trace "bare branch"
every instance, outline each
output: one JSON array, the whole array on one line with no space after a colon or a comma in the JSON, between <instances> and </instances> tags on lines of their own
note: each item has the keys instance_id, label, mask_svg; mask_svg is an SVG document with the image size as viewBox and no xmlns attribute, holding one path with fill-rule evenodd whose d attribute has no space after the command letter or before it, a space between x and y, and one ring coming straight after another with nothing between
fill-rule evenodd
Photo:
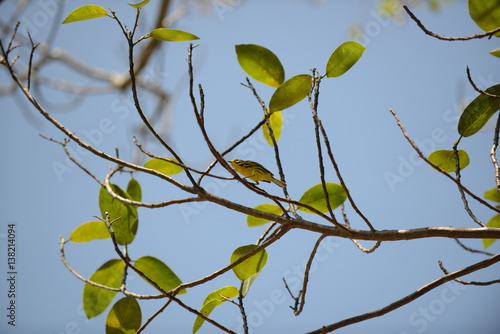
<instances>
[{"instance_id":1,"label":"bare branch","mask_svg":"<svg viewBox=\"0 0 500 334\"><path fill-rule=\"evenodd\" d=\"M470 208L462 187L458 186L458 189L466 211L473 220L475 222L479 225L483 227L485 227L484 223L483 223L475 216ZM453 147L453 151L454 155L456 168L455 171L455 179L458 185L461 185L460 161L457 147L460 141L460 139L455 142L455 143Z\"/></svg>"},{"instance_id":2,"label":"bare branch","mask_svg":"<svg viewBox=\"0 0 500 334\"><path fill-rule=\"evenodd\" d=\"M471 281L467 281L457 278L454 279L454 280L459 283L466 285L486 286L500 283L500 279L496 280L489 281L485 282ZM442 261L438 261L438 264L440 268L443 272L444 274L448 275L449 273L446 269L442 263Z\"/></svg>"},{"instance_id":3,"label":"bare branch","mask_svg":"<svg viewBox=\"0 0 500 334\"><path fill-rule=\"evenodd\" d=\"M464 245L459 239L455 239L456 242L464 249L472 253L476 253L483 254L489 256L494 256L495 254L488 252L480 250L470 248Z\"/></svg>"},{"instance_id":4,"label":"bare branch","mask_svg":"<svg viewBox=\"0 0 500 334\"><path fill-rule=\"evenodd\" d=\"M307 263L306 266L304 274L303 284L300 296L300 303L298 308L295 312L296 317L297 316L302 312L305 302L305 298L307 290L307 287L309 279L309 274L314 257L321 242L326 236L327 235L321 235L316 242L310 255Z\"/></svg>"},{"instance_id":5,"label":"bare branch","mask_svg":"<svg viewBox=\"0 0 500 334\"><path fill-rule=\"evenodd\" d=\"M310 332L307 334L324 334L346 326L384 315L401 307L409 303L441 285L454 279L471 273L490 266L500 261L500 253L488 259L480 262L441 277L421 287L414 292L380 309L346 319L340 321Z\"/></svg>"},{"instance_id":6,"label":"bare branch","mask_svg":"<svg viewBox=\"0 0 500 334\"><path fill-rule=\"evenodd\" d=\"M474 39L478 39L486 37L490 37L494 35L499 32L500 32L500 28L495 29L491 31L483 33L470 36L458 37L449 37L438 35L428 30L420 21L410 10L406 5L403 5L403 7L410 16L424 32L428 35L436 38L441 40L450 41L461 41Z\"/></svg>"}]
</instances>

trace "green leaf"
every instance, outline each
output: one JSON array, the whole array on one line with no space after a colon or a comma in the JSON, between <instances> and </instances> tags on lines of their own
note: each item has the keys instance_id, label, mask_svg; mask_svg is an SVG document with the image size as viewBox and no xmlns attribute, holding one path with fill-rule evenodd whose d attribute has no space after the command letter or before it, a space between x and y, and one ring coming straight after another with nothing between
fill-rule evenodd
<instances>
[{"instance_id":1,"label":"green leaf","mask_svg":"<svg viewBox=\"0 0 500 334\"><path fill-rule=\"evenodd\" d=\"M259 252L255 254L236 266L232 269L235 274L240 280L244 281L248 279L252 276L261 271L267 262L268 255L265 249L264 249ZM241 257L247 254L259 246L252 244L240 247L233 252L230 258L230 263L232 263Z\"/></svg>"},{"instance_id":2,"label":"green leaf","mask_svg":"<svg viewBox=\"0 0 500 334\"><path fill-rule=\"evenodd\" d=\"M349 70L360 58L364 52L366 47L357 42L353 41L349 41L342 44L333 52L328 61L326 67L326 77L337 77L343 74Z\"/></svg>"},{"instance_id":3,"label":"green leaf","mask_svg":"<svg viewBox=\"0 0 500 334\"><path fill-rule=\"evenodd\" d=\"M142 192L140 184L137 180L132 178L129 182L127 186L127 192L132 200L140 202L142 199Z\"/></svg>"},{"instance_id":4,"label":"green leaf","mask_svg":"<svg viewBox=\"0 0 500 334\"><path fill-rule=\"evenodd\" d=\"M63 24L69 23L77 21L88 20L101 17L108 16L106 9L100 6L96 5L85 5L78 8L71 12L62 23Z\"/></svg>"},{"instance_id":5,"label":"green leaf","mask_svg":"<svg viewBox=\"0 0 500 334\"><path fill-rule=\"evenodd\" d=\"M250 288L250 287L253 283L258 277L260 273L259 271L258 273L257 273L253 275L249 278L243 281L242 280L241 288L241 292L242 296L246 296Z\"/></svg>"},{"instance_id":6,"label":"green leaf","mask_svg":"<svg viewBox=\"0 0 500 334\"><path fill-rule=\"evenodd\" d=\"M469 0L468 2L469 12L470 16L478 26L486 32L493 30L500 27L500 2L497 0ZM497 37L500 37L500 32L494 35Z\"/></svg>"},{"instance_id":7,"label":"green leaf","mask_svg":"<svg viewBox=\"0 0 500 334\"><path fill-rule=\"evenodd\" d=\"M135 298L128 296L117 301L113 306L108 314L106 321L106 334L127 334L135 333L141 326L142 319L141 308Z\"/></svg>"},{"instance_id":8,"label":"green leaf","mask_svg":"<svg viewBox=\"0 0 500 334\"><path fill-rule=\"evenodd\" d=\"M130 244L134 239L137 232L138 224L138 216L136 207L125 204L114 198L110 195L104 187L101 186L99 196L99 204L102 217L105 218L105 212L108 212L110 216L110 222L117 218L120 217L122 218L116 221L112 225L117 243L123 245ZM127 199L131 199L128 193L127 193L119 187L111 183L112 190L118 195Z\"/></svg>"},{"instance_id":9,"label":"green leaf","mask_svg":"<svg viewBox=\"0 0 500 334\"><path fill-rule=\"evenodd\" d=\"M160 260L154 257L150 256L144 256L137 260L134 264L136 268L143 272L145 275L158 284L163 290L167 292L179 286L182 282L178 276L165 264ZM186 290L182 290L179 294L186 293Z\"/></svg>"},{"instance_id":10,"label":"green leaf","mask_svg":"<svg viewBox=\"0 0 500 334\"><path fill-rule=\"evenodd\" d=\"M166 28L159 28L150 32L150 37L159 40L166 41L179 42L195 40L200 39L196 35L186 32L178 30Z\"/></svg>"},{"instance_id":11,"label":"green leaf","mask_svg":"<svg viewBox=\"0 0 500 334\"><path fill-rule=\"evenodd\" d=\"M439 150L434 152L429 155L428 160L435 164L446 172L456 172L456 162L454 152L453 150ZM466 151L462 150L458 150L459 164L461 170L465 168L470 162L469 157Z\"/></svg>"},{"instance_id":12,"label":"green leaf","mask_svg":"<svg viewBox=\"0 0 500 334\"><path fill-rule=\"evenodd\" d=\"M500 228L500 215L495 215L486 225L487 227L496 228ZM486 249L487 248L496 241L499 239L494 239L488 238L490 239L482 239L483 243L483 247Z\"/></svg>"},{"instance_id":13,"label":"green leaf","mask_svg":"<svg viewBox=\"0 0 500 334\"><path fill-rule=\"evenodd\" d=\"M277 87L283 83L285 75L284 69L278 57L268 49L258 45L250 44L244 44L240 45L236 45L235 48L238 61L243 70L254 79L260 82L273 87Z\"/></svg>"},{"instance_id":14,"label":"green leaf","mask_svg":"<svg viewBox=\"0 0 500 334\"><path fill-rule=\"evenodd\" d=\"M500 202L500 195L498 192L498 191L496 187L489 190L484 193L484 198L492 201L499 202Z\"/></svg>"},{"instance_id":15,"label":"green leaf","mask_svg":"<svg viewBox=\"0 0 500 334\"><path fill-rule=\"evenodd\" d=\"M494 56L499 57L500 57L500 48L496 48L496 49L491 50L489 53Z\"/></svg>"},{"instance_id":16,"label":"green leaf","mask_svg":"<svg viewBox=\"0 0 500 334\"><path fill-rule=\"evenodd\" d=\"M309 75L303 74L301 75L297 75L289 79L279 86L274 93L271 98L269 105L269 109L271 112L280 111L288 108L299 102L305 98L310 91L312 84L312 77Z\"/></svg>"},{"instance_id":17,"label":"green leaf","mask_svg":"<svg viewBox=\"0 0 500 334\"><path fill-rule=\"evenodd\" d=\"M83 224L76 228L71 234L69 238L70 242L86 242L97 239L106 239L110 238L110 234L107 228L105 223L101 221L92 221Z\"/></svg>"},{"instance_id":18,"label":"green leaf","mask_svg":"<svg viewBox=\"0 0 500 334\"><path fill-rule=\"evenodd\" d=\"M208 295L203 303L202 307L200 311L203 315L208 316L210 315L214 308L224 303L228 299L236 297L240 294L237 288L232 286L228 286L219 289L212 292ZM192 334L196 333L202 326L205 320L198 316L195 320L193 327Z\"/></svg>"},{"instance_id":19,"label":"green leaf","mask_svg":"<svg viewBox=\"0 0 500 334\"><path fill-rule=\"evenodd\" d=\"M265 212L274 214L279 215L283 214L283 211L277 205L271 204L261 204L254 207L254 209ZM247 217L247 226L249 227L253 227L262 225L267 223L269 220L249 215Z\"/></svg>"},{"instance_id":20,"label":"green leaf","mask_svg":"<svg viewBox=\"0 0 500 334\"><path fill-rule=\"evenodd\" d=\"M117 292L111 291L87 284L85 284L83 291L83 307L86 317L90 319L102 313L106 309L113 299ZM122 282L125 265L123 261L116 259L108 261L99 268L88 280L113 288L119 288Z\"/></svg>"},{"instance_id":21,"label":"green leaf","mask_svg":"<svg viewBox=\"0 0 500 334\"><path fill-rule=\"evenodd\" d=\"M143 0L138 3L134 4L129 3L127 4L134 8L140 8L146 5L151 1L149 0Z\"/></svg>"},{"instance_id":22,"label":"green leaf","mask_svg":"<svg viewBox=\"0 0 500 334\"><path fill-rule=\"evenodd\" d=\"M269 120L270 125L273 131L274 138L276 142L279 140L281 134L283 121L283 117L281 112L279 111L275 111L270 115ZM273 142L270 133L269 129L266 123L265 122L262 126L263 135L266 140L269 144L269 145L273 146Z\"/></svg>"},{"instance_id":23,"label":"green leaf","mask_svg":"<svg viewBox=\"0 0 500 334\"><path fill-rule=\"evenodd\" d=\"M495 112L500 108L500 99L487 96L483 94L480 94L467 106L460 117L458 125L458 130L459 134L465 137L471 136L481 129ZM500 96L500 83L487 89L486 92L495 95Z\"/></svg>"},{"instance_id":24,"label":"green leaf","mask_svg":"<svg viewBox=\"0 0 500 334\"><path fill-rule=\"evenodd\" d=\"M310 206L323 213L328 212L328 208L323 188L321 183L312 187L305 192L302 196L299 201ZM326 183L326 188L328 193L329 201L332 210L333 210L343 203L347 197L347 195L341 185L334 183ZM312 211L306 208L298 206L300 207L298 209L304 212L313 213Z\"/></svg>"},{"instance_id":25,"label":"green leaf","mask_svg":"<svg viewBox=\"0 0 500 334\"><path fill-rule=\"evenodd\" d=\"M160 159L155 159L155 158L147 161L144 165L144 167L152 169L166 175L174 175L179 173L184 170L183 169L182 167L173 163ZM172 161L177 162L177 160L173 158L165 158L168 160Z\"/></svg>"}]
</instances>

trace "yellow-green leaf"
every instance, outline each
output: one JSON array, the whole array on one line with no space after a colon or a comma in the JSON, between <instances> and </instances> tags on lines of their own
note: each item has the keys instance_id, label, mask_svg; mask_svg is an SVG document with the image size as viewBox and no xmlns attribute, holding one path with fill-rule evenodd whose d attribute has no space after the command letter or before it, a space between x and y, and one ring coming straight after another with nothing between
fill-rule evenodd
<instances>
[{"instance_id":1,"label":"yellow-green leaf","mask_svg":"<svg viewBox=\"0 0 500 334\"><path fill-rule=\"evenodd\" d=\"M92 221L83 224L76 228L71 234L69 238L70 242L86 242L97 239L106 239L110 238L110 234L104 222L100 221Z\"/></svg>"},{"instance_id":2,"label":"yellow-green leaf","mask_svg":"<svg viewBox=\"0 0 500 334\"><path fill-rule=\"evenodd\" d=\"M468 3L469 13L471 17L478 26L486 32L493 30L500 27L500 1L496 0L469 0ZM495 34L496 37L500 37L500 32Z\"/></svg>"},{"instance_id":3,"label":"yellow-green leaf","mask_svg":"<svg viewBox=\"0 0 500 334\"><path fill-rule=\"evenodd\" d=\"M101 17L108 16L106 9L100 6L96 5L85 5L72 11L66 18L62 23L63 24L69 23L77 21L88 20Z\"/></svg>"},{"instance_id":4,"label":"yellow-green leaf","mask_svg":"<svg viewBox=\"0 0 500 334\"><path fill-rule=\"evenodd\" d=\"M112 225L117 243L124 245L129 244L134 240L138 227L138 217L137 208L131 205L125 204L111 196L104 187L100 187L99 198L99 202L102 218L105 218L105 214L107 211L110 217L110 222L117 218L121 219L114 221ZM111 183L111 187L114 193L126 199L131 199L128 193L123 190L119 187Z\"/></svg>"},{"instance_id":5,"label":"yellow-green leaf","mask_svg":"<svg viewBox=\"0 0 500 334\"><path fill-rule=\"evenodd\" d=\"M186 32L178 30L166 28L159 28L150 32L150 37L159 40L166 41L179 42L195 40L200 39L196 35Z\"/></svg>"},{"instance_id":6,"label":"yellow-green leaf","mask_svg":"<svg viewBox=\"0 0 500 334\"><path fill-rule=\"evenodd\" d=\"M357 42L353 41L349 41L342 44L333 52L328 61L326 67L326 77L337 77L343 74L349 70L360 58L364 52L366 47Z\"/></svg>"},{"instance_id":7,"label":"yellow-green leaf","mask_svg":"<svg viewBox=\"0 0 500 334\"><path fill-rule=\"evenodd\" d=\"M266 250L264 249L243 261L232 269L235 274L241 281L245 281L254 275L260 272L267 262L268 255ZM253 244L240 247L233 252L230 258L230 263L232 263L255 249L258 245Z\"/></svg>"},{"instance_id":8,"label":"yellow-green leaf","mask_svg":"<svg viewBox=\"0 0 500 334\"><path fill-rule=\"evenodd\" d=\"M111 291L87 284L85 284L83 291L83 308L86 316L90 319L102 313L109 305L117 292ZM119 288L122 282L125 265L122 260L114 259L108 261L104 264L90 277L90 281L114 288Z\"/></svg>"},{"instance_id":9,"label":"yellow-green leaf","mask_svg":"<svg viewBox=\"0 0 500 334\"><path fill-rule=\"evenodd\" d=\"M311 89L312 83L312 77L309 75L303 74L301 75L297 75L289 79L279 86L273 94L270 101L269 106L270 112L280 111L288 108L299 102L305 98L309 93Z\"/></svg>"},{"instance_id":10,"label":"yellow-green leaf","mask_svg":"<svg viewBox=\"0 0 500 334\"><path fill-rule=\"evenodd\" d=\"M496 49L491 50L489 53L494 56L496 57L500 57L500 48L496 48Z\"/></svg>"},{"instance_id":11,"label":"yellow-green leaf","mask_svg":"<svg viewBox=\"0 0 500 334\"><path fill-rule=\"evenodd\" d=\"M222 304L226 301L231 298L237 297L239 294L238 288L231 286L227 286L212 292L208 295L203 303L202 308L199 312L208 317L214 308ZM203 324L205 320L201 317L197 316L194 323L192 331L193 334L197 332Z\"/></svg>"},{"instance_id":12,"label":"yellow-green leaf","mask_svg":"<svg viewBox=\"0 0 500 334\"><path fill-rule=\"evenodd\" d=\"M442 169L446 172L456 172L456 162L454 152L453 150L440 150L432 152L427 159ZM459 160L460 170L464 169L470 162L468 154L463 150L458 150L458 156Z\"/></svg>"},{"instance_id":13,"label":"yellow-green leaf","mask_svg":"<svg viewBox=\"0 0 500 334\"><path fill-rule=\"evenodd\" d=\"M128 296L117 301L113 306L108 314L106 321L106 334L129 334L136 333L141 326L142 318L141 308L135 298Z\"/></svg>"},{"instance_id":14,"label":"yellow-green leaf","mask_svg":"<svg viewBox=\"0 0 500 334\"><path fill-rule=\"evenodd\" d=\"M328 208L323 188L321 183L312 187L305 192L302 196L299 201L310 206L323 213L328 212ZM326 183L326 188L328 193L329 201L332 210L333 210L343 203L347 197L347 195L341 185L334 183ZM298 209L305 212L312 213L312 211L306 208L298 206Z\"/></svg>"},{"instance_id":15,"label":"yellow-green leaf","mask_svg":"<svg viewBox=\"0 0 500 334\"><path fill-rule=\"evenodd\" d=\"M279 111L274 111L269 117L269 123L273 131L273 135L276 142L279 140L281 134L283 121L283 117L281 112ZM262 129L264 137L269 144L269 145L273 146L273 143L268 126L265 122L262 126Z\"/></svg>"},{"instance_id":16,"label":"yellow-green leaf","mask_svg":"<svg viewBox=\"0 0 500 334\"><path fill-rule=\"evenodd\" d=\"M254 207L254 209L265 212L274 214L279 215L283 214L283 211L277 205L271 204L261 204ZM249 215L247 217L247 226L249 227L253 227L262 225L267 223L269 220Z\"/></svg>"},{"instance_id":17,"label":"yellow-green leaf","mask_svg":"<svg viewBox=\"0 0 500 334\"><path fill-rule=\"evenodd\" d=\"M493 115L500 109L500 99L484 95L485 94L479 94L465 109L460 117L458 125L458 130L459 134L465 137L471 136L481 129L491 117ZM487 89L486 92L495 95L500 96L500 83Z\"/></svg>"},{"instance_id":18,"label":"yellow-green leaf","mask_svg":"<svg viewBox=\"0 0 500 334\"><path fill-rule=\"evenodd\" d=\"M143 0L138 3L132 4L133 3L129 3L127 4L134 8L140 8L146 5L151 1L149 0Z\"/></svg>"},{"instance_id":19,"label":"yellow-green leaf","mask_svg":"<svg viewBox=\"0 0 500 334\"><path fill-rule=\"evenodd\" d=\"M240 45L236 45L235 48L238 61L243 70L254 79L260 82L273 87L277 87L283 83L285 75L284 69L278 57L268 49L258 45L250 44L244 44Z\"/></svg>"},{"instance_id":20,"label":"yellow-green leaf","mask_svg":"<svg viewBox=\"0 0 500 334\"><path fill-rule=\"evenodd\" d=\"M160 159L158 159L154 158L147 161L144 165L144 167L152 169L166 175L172 175L180 173L183 169L183 168L176 164ZM177 162L177 160L173 158L165 158L168 160L172 161Z\"/></svg>"},{"instance_id":21,"label":"yellow-green leaf","mask_svg":"<svg viewBox=\"0 0 500 334\"><path fill-rule=\"evenodd\" d=\"M484 193L484 198L492 201L499 202L500 202L500 193L499 195L498 190L496 187L489 190Z\"/></svg>"},{"instance_id":22,"label":"yellow-green leaf","mask_svg":"<svg viewBox=\"0 0 500 334\"><path fill-rule=\"evenodd\" d=\"M142 192L141 187L138 181L137 180L132 178L129 182L127 186L127 192L132 200L140 202L142 199Z\"/></svg>"},{"instance_id":23,"label":"yellow-green leaf","mask_svg":"<svg viewBox=\"0 0 500 334\"><path fill-rule=\"evenodd\" d=\"M500 215L495 215L486 225L487 227L496 228L500 228ZM489 238L487 239L482 239L483 241L483 246L485 249L487 248L496 241L499 239L493 239Z\"/></svg>"},{"instance_id":24,"label":"yellow-green leaf","mask_svg":"<svg viewBox=\"0 0 500 334\"><path fill-rule=\"evenodd\" d=\"M178 286L183 283L178 276L164 263L160 260L154 257L150 256L143 256L134 263L135 267L144 273L148 277L161 287L165 291L170 291ZM187 290L182 290L179 294L185 293Z\"/></svg>"}]
</instances>

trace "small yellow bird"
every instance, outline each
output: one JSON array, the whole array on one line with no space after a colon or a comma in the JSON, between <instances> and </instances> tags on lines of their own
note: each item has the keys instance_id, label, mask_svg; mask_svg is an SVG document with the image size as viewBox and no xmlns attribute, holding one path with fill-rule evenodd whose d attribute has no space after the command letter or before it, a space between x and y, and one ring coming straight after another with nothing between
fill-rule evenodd
<instances>
[{"instance_id":1,"label":"small yellow bird","mask_svg":"<svg viewBox=\"0 0 500 334\"><path fill-rule=\"evenodd\" d=\"M272 182L281 187L285 187L286 183L280 180L275 178L272 173L259 163L249 160L235 159L228 161L234 169L245 177L257 182L261 181L266 182Z\"/></svg>"}]
</instances>

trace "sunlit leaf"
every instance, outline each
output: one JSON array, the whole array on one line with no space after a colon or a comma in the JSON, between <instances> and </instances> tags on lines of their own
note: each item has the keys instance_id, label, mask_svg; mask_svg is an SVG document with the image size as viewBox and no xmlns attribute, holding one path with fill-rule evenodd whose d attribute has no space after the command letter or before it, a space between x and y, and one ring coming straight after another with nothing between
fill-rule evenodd
<instances>
[{"instance_id":1,"label":"sunlit leaf","mask_svg":"<svg viewBox=\"0 0 500 334\"><path fill-rule=\"evenodd\" d=\"M101 187L99 194L99 202L102 218L105 219L105 213L108 212L110 217L110 222L117 218L121 218L112 223L112 227L114 231L116 240L119 244L123 245L130 244L134 239L137 232L138 224L138 219L137 208L131 205L125 204L111 196L104 187ZM114 193L126 199L131 199L128 193L123 190L119 187L111 183L111 187Z\"/></svg>"},{"instance_id":2,"label":"sunlit leaf","mask_svg":"<svg viewBox=\"0 0 500 334\"><path fill-rule=\"evenodd\" d=\"M456 162L454 152L453 150L440 150L432 152L427 159L442 169L446 172L456 172ZM463 150L458 150L459 165L461 170L465 168L469 163L469 157L467 153Z\"/></svg>"},{"instance_id":3,"label":"sunlit leaf","mask_svg":"<svg viewBox=\"0 0 500 334\"><path fill-rule=\"evenodd\" d=\"M283 117L281 112L279 111L274 111L269 117L269 123L273 131L273 135L276 142L279 140L281 133L283 121ZM262 126L263 135L269 145L273 146L273 143L268 126L265 122Z\"/></svg>"},{"instance_id":4,"label":"sunlit leaf","mask_svg":"<svg viewBox=\"0 0 500 334\"><path fill-rule=\"evenodd\" d=\"M117 292L111 291L87 284L85 284L83 292L83 307L86 317L90 319L102 313L109 305L115 296ZM88 280L113 288L119 288L122 282L125 265L123 261L116 259L108 261L99 268Z\"/></svg>"},{"instance_id":5,"label":"sunlit leaf","mask_svg":"<svg viewBox=\"0 0 500 334\"><path fill-rule=\"evenodd\" d=\"M499 202L500 202L500 193L499 195L498 190L496 187L489 190L484 193L484 198L492 201Z\"/></svg>"},{"instance_id":6,"label":"sunlit leaf","mask_svg":"<svg viewBox=\"0 0 500 334\"><path fill-rule=\"evenodd\" d=\"M304 193L299 201L310 206L323 213L328 212L328 208L323 188L321 183L314 186L309 189ZM343 187L341 185L334 183L326 183L326 188L328 193L329 201L332 210L333 210L343 203L347 197ZM312 211L306 208L298 206L298 209L305 212L312 213Z\"/></svg>"},{"instance_id":7,"label":"sunlit leaf","mask_svg":"<svg viewBox=\"0 0 500 334\"><path fill-rule=\"evenodd\" d=\"M479 94L465 109L460 117L458 125L458 130L459 134L465 137L471 136L481 129L491 117L493 115L500 109L500 99L484 95L485 94ZM498 96L500 95L500 83L487 89L486 92Z\"/></svg>"},{"instance_id":8,"label":"sunlit leaf","mask_svg":"<svg viewBox=\"0 0 500 334\"><path fill-rule=\"evenodd\" d=\"M159 40L166 41L179 42L195 40L200 39L196 35L186 32L178 30L166 28L159 28L150 32L150 37Z\"/></svg>"},{"instance_id":9,"label":"sunlit leaf","mask_svg":"<svg viewBox=\"0 0 500 334\"><path fill-rule=\"evenodd\" d=\"M277 205L271 204L260 204L253 208L260 211L261 211L278 215L280 215L284 212ZM267 223L269 220L249 215L247 217L247 226L249 227L253 227L262 225Z\"/></svg>"},{"instance_id":10,"label":"sunlit leaf","mask_svg":"<svg viewBox=\"0 0 500 334\"><path fill-rule=\"evenodd\" d=\"M127 4L134 8L140 8L146 5L151 1L149 0L144 0L137 3L133 4L131 3L129 3Z\"/></svg>"},{"instance_id":11,"label":"sunlit leaf","mask_svg":"<svg viewBox=\"0 0 500 334\"><path fill-rule=\"evenodd\" d=\"M471 17L478 26L486 32L493 30L500 27L500 1L496 0L469 0L468 3L469 13ZM495 36L500 37L500 32L495 34Z\"/></svg>"},{"instance_id":12,"label":"sunlit leaf","mask_svg":"<svg viewBox=\"0 0 500 334\"><path fill-rule=\"evenodd\" d=\"M486 225L487 227L496 228L500 228L500 215L495 215ZM483 243L483 247L486 249L487 248L496 241L499 239L493 239L489 238L487 239L482 239Z\"/></svg>"},{"instance_id":13,"label":"sunlit leaf","mask_svg":"<svg viewBox=\"0 0 500 334\"><path fill-rule=\"evenodd\" d=\"M200 313L208 317L214 308L222 304L226 301L231 298L237 297L239 294L238 288L231 286L227 286L212 292L208 295L203 303ZM205 320L198 316L195 320L193 327L192 332L195 333L200 329L203 324Z\"/></svg>"},{"instance_id":14,"label":"sunlit leaf","mask_svg":"<svg viewBox=\"0 0 500 334\"><path fill-rule=\"evenodd\" d=\"M83 224L76 228L71 234L69 238L70 242L86 242L97 239L106 239L110 238L110 234L104 222L100 221L92 221Z\"/></svg>"},{"instance_id":15,"label":"sunlit leaf","mask_svg":"<svg viewBox=\"0 0 500 334\"><path fill-rule=\"evenodd\" d=\"M263 249L236 266L232 269L235 274L240 280L244 281L248 279L252 276L261 271L267 262L268 255L266 250ZM230 258L230 263L232 263L255 249L258 245L253 244L240 247L233 252Z\"/></svg>"},{"instance_id":16,"label":"sunlit leaf","mask_svg":"<svg viewBox=\"0 0 500 334\"><path fill-rule=\"evenodd\" d=\"M136 299L130 296L127 296L117 301L113 306L108 314L106 321L106 334L129 334L136 333L141 326L142 319L142 315L140 306Z\"/></svg>"},{"instance_id":17,"label":"sunlit leaf","mask_svg":"<svg viewBox=\"0 0 500 334\"><path fill-rule=\"evenodd\" d=\"M85 5L72 11L66 18L62 23L63 24L79 21L92 19L101 17L108 16L106 9L100 6L96 5Z\"/></svg>"},{"instance_id":18,"label":"sunlit leaf","mask_svg":"<svg viewBox=\"0 0 500 334\"><path fill-rule=\"evenodd\" d=\"M500 57L500 48L496 48L496 49L491 50L489 53L494 56L499 57Z\"/></svg>"},{"instance_id":19,"label":"sunlit leaf","mask_svg":"<svg viewBox=\"0 0 500 334\"><path fill-rule=\"evenodd\" d=\"M254 79L260 82L273 87L277 87L283 83L285 75L284 69L278 57L268 49L258 45L250 44L244 44L240 45L235 46L238 61L243 70Z\"/></svg>"},{"instance_id":20,"label":"sunlit leaf","mask_svg":"<svg viewBox=\"0 0 500 334\"><path fill-rule=\"evenodd\" d=\"M136 179L132 178L129 182L127 186L127 192L131 198L132 200L140 202L142 199L142 192L141 187L139 183Z\"/></svg>"},{"instance_id":21,"label":"sunlit leaf","mask_svg":"<svg viewBox=\"0 0 500 334\"><path fill-rule=\"evenodd\" d=\"M178 286L183 283L178 276L164 263L160 260L154 257L150 256L143 256L134 263L135 267L144 273L148 277L161 287L165 291L170 291ZM187 290L182 290L179 294L185 293Z\"/></svg>"},{"instance_id":22,"label":"sunlit leaf","mask_svg":"<svg viewBox=\"0 0 500 334\"><path fill-rule=\"evenodd\" d=\"M342 44L333 52L328 61L326 67L326 77L338 77L346 72L359 60L366 48L358 42L353 41L349 41Z\"/></svg>"},{"instance_id":23,"label":"sunlit leaf","mask_svg":"<svg viewBox=\"0 0 500 334\"><path fill-rule=\"evenodd\" d=\"M304 74L300 75L297 75L289 79L279 86L273 94L270 101L269 105L269 109L271 112L284 110L303 100L307 96L310 91L312 84L312 77L309 75Z\"/></svg>"},{"instance_id":24,"label":"sunlit leaf","mask_svg":"<svg viewBox=\"0 0 500 334\"><path fill-rule=\"evenodd\" d=\"M184 169L178 165L161 159L156 159L154 158L149 160L144 164L144 167L152 169L166 175L172 175L180 173ZM172 161L177 162L177 160L173 158L165 158Z\"/></svg>"}]
</instances>

